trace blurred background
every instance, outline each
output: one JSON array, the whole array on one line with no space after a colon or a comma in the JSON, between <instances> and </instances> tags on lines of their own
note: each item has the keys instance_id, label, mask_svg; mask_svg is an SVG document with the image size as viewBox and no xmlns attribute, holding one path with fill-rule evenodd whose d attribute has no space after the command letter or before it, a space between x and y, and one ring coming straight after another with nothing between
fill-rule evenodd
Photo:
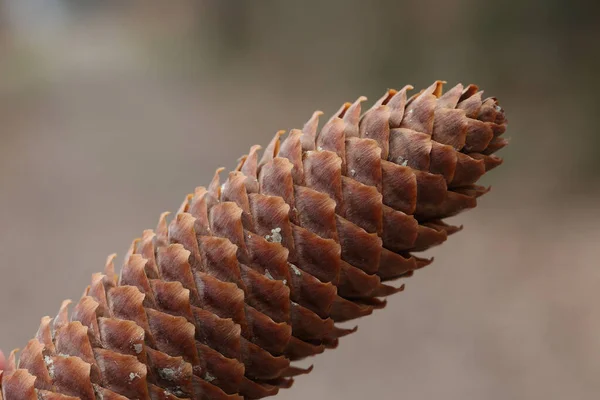
<instances>
[{"instance_id":1,"label":"blurred background","mask_svg":"<svg viewBox=\"0 0 600 400\"><path fill-rule=\"evenodd\" d=\"M420 89L436 79L477 84L489 95L498 97L508 114L511 146L501 152L506 164L484 178L493 188L477 209L453 219L467 228L433 252L436 262L407 281L407 291L390 299L388 308L360 321L360 331L342 341L339 349L314 358L315 371L281 393L278 399L593 399L600 393L600 269L597 262L600 239L600 134L597 121L600 60L600 26L592 2L531 0L485 2L474 0L369 1L351 0L326 1L156 0L0 0L0 347L6 351L23 346L35 334L40 317L55 314L63 298L78 298L93 272L103 269L105 257L116 250L122 257L132 239L155 224L160 211L175 211L183 197L196 186L208 183L216 166L234 167L236 159L255 143L266 144L276 130L300 127L316 108L329 113L362 94L375 101L389 87L399 88L409 83Z\"/></svg>"}]
</instances>

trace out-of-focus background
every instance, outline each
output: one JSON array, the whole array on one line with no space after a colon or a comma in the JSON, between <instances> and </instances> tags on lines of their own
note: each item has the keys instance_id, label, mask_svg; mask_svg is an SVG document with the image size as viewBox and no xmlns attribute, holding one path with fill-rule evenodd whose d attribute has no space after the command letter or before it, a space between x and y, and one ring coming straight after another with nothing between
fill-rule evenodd
<instances>
[{"instance_id":1,"label":"out-of-focus background","mask_svg":"<svg viewBox=\"0 0 600 400\"><path fill-rule=\"evenodd\" d=\"M178 1L0 0L0 348L23 347L36 331L40 316L55 314L62 298L78 298L93 272L102 269L106 255L117 250L122 257L131 240L156 223L159 212L176 209L183 197L196 186L208 183L216 166L229 166L254 143L266 143L278 129L300 127L316 108L330 113L362 94L375 101L387 87L401 88L407 82L421 89L436 79L477 84L501 101L508 114L511 145L501 153L507 163L484 179L494 187L475 210L454 219L467 228L434 251L436 262L407 281L407 291L390 299L388 308L360 321L359 332L343 340L339 349L314 358L315 371L278 396L282 399L593 399L600 393L600 249L600 135L598 129L600 50L600 26L590 2L533 0L487 1L468 0L370 1L182 0Z\"/></svg>"}]
</instances>

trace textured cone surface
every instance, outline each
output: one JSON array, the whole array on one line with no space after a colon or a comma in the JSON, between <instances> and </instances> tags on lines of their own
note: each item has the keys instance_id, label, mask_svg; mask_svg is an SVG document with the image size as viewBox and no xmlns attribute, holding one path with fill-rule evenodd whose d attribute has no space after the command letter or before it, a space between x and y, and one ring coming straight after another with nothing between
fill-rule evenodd
<instances>
[{"instance_id":1,"label":"textured cone surface","mask_svg":"<svg viewBox=\"0 0 600 400\"><path fill-rule=\"evenodd\" d=\"M385 305L384 297L402 290L384 282L408 276L431 261L412 255L441 243L460 228L443 223L443 219L475 206L477 198L489 190L475 184L485 172L502 163L493 153L506 145L504 113L494 98L483 99L478 87L459 85L443 94L440 82L407 99L408 86L399 91L390 90L361 117L362 98L344 105L319 131L317 111L301 130L292 130L283 141L279 131L260 157L255 145L221 184L218 171L208 188L200 187L186 197L177 214L168 220L168 212L161 215L156 231L147 230L131 244L119 276L115 275L114 256L109 256L104 273L94 275L82 298L69 309L70 302L65 300L56 318L43 317L38 333L21 352L17 363L15 350L8 358L6 370L0 373L0 400L71 399L97 400L128 399L256 399L276 394L280 388L290 387L295 376L309 372L289 363L336 347L340 338L355 331L339 328L336 323L364 316Z\"/></svg>"}]
</instances>

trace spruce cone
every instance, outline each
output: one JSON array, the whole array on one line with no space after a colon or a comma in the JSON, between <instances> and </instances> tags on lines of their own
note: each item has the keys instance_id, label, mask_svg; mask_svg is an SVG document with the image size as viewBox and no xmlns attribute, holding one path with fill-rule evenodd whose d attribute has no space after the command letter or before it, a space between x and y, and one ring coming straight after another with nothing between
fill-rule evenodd
<instances>
[{"instance_id":1,"label":"spruce cone","mask_svg":"<svg viewBox=\"0 0 600 400\"><path fill-rule=\"evenodd\" d=\"M399 91L390 90L361 118L361 104L365 98L346 104L316 134L320 112L316 112L301 130L292 130L283 142L279 131L258 160L258 146L253 147L221 186L218 170L208 189L200 187L187 197L171 222L162 214L155 232L148 230L129 249L119 277L114 273L114 255L109 257L104 273L96 274L69 316L65 300L56 318L43 317L38 333L22 351L17 365L14 350L0 379L0 400L66 399L257 399L276 394L280 388L290 387L294 376L310 372L289 363L336 347L340 338L355 331L336 327L336 323L367 315L387 304L381 298L403 290L382 282L408 276L431 261L411 255L441 243L461 228L445 224L442 219L476 206L476 198L489 190L474 183L487 171L502 163L493 153L508 144L500 135L505 131L504 113L494 98L483 99L476 86L458 85L443 95L440 81L407 100L408 86Z\"/></svg>"}]
</instances>

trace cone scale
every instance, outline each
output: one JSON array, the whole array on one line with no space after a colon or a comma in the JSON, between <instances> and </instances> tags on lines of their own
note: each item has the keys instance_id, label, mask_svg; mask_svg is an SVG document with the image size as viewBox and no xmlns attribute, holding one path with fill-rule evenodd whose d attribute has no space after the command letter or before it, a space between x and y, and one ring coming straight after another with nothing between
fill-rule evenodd
<instances>
[{"instance_id":1,"label":"cone scale","mask_svg":"<svg viewBox=\"0 0 600 400\"><path fill-rule=\"evenodd\" d=\"M429 264L431 260L413 255L440 244L461 228L447 224L442 220L476 206L476 199L490 190L476 184L480 177L503 161L493 154L508 143L501 137L506 127L504 112L493 97L485 99L477 87L457 85L443 94L443 82L439 81L409 98L410 85L399 91L389 90L366 112L361 111L364 97L345 105L319 129L320 112L315 112L303 128L277 133L259 157L260 146L254 146L239 162L237 168L222 178L218 169L208 188L199 187L186 197L175 215L161 214L156 230L146 230L131 245L119 274L115 273L114 256L109 256L103 273L95 274L79 302L64 301L56 318L44 317L36 336L21 351L17 361L16 350L9 355L5 371L0 372L0 400L244 399L260 399L292 385L294 377L312 371L294 366L295 361L335 348L342 337L356 331L339 327L337 323L357 319L385 306L385 297L404 289L389 283Z\"/></svg>"}]
</instances>

